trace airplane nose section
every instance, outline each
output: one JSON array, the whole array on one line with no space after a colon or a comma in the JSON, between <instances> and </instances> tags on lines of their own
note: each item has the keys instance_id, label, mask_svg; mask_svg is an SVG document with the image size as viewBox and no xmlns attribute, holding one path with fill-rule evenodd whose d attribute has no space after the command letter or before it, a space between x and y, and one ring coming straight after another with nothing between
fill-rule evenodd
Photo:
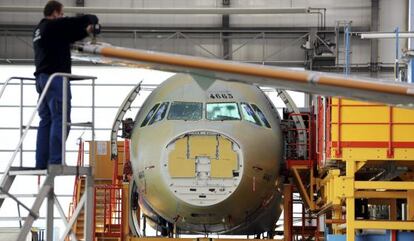
<instances>
[{"instance_id":1,"label":"airplane nose section","mask_svg":"<svg viewBox=\"0 0 414 241\"><path fill-rule=\"evenodd\" d=\"M243 159L241 150L239 145L229 138L219 133L205 132L199 132L195 133L188 133L173 140L168 144L162 156L163 168L163 173L167 184L174 195L179 199L189 204L196 206L208 206L216 204L228 198L235 190L239 184L243 173Z\"/></svg>"}]
</instances>

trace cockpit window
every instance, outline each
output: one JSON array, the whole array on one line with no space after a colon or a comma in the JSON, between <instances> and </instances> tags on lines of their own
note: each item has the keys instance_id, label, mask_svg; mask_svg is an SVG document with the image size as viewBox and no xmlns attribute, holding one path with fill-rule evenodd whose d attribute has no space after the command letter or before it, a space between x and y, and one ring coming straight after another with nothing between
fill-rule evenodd
<instances>
[{"instance_id":1,"label":"cockpit window","mask_svg":"<svg viewBox=\"0 0 414 241\"><path fill-rule=\"evenodd\" d=\"M262 125L259 118L257 116L252 108L246 103L241 103L241 108L243 116L243 120L244 119L257 125L262 126Z\"/></svg>"},{"instance_id":2,"label":"cockpit window","mask_svg":"<svg viewBox=\"0 0 414 241\"><path fill-rule=\"evenodd\" d=\"M149 121L154 114L159 105L159 103L155 105L154 105L148 113L141 125L141 127L145 126Z\"/></svg>"},{"instance_id":3,"label":"cockpit window","mask_svg":"<svg viewBox=\"0 0 414 241\"><path fill-rule=\"evenodd\" d=\"M271 127L264 114L255 104L251 104L252 107L263 123L266 127L271 128Z\"/></svg>"},{"instance_id":4,"label":"cockpit window","mask_svg":"<svg viewBox=\"0 0 414 241\"><path fill-rule=\"evenodd\" d=\"M196 121L201 119L202 117L202 113L203 105L202 103L192 102L173 102L171 105L170 110L168 116L168 120L185 120Z\"/></svg>"},{"instance_id":5,"label":"cockpit window","mask_svg":"<svg viewBox=\"0 0 414 241\"><path fill-rule=\"evenodd\" d=\"M235 103L207 103L206 106L206 116L208 120L239 120L241 119L238 107L239 106Z\"/></svg>"},{"instance_id":6,"label":"cockpit window","mask_svg":"<svg viewBox=\"0 0 414 241\"><path fill-rule=\"evenodd\" d=\"M169 102L165 102L161 104L154 116L151 120L148 125L150 125L163 119L165 116L166 115Z\"/></svg>"}]
</instances>

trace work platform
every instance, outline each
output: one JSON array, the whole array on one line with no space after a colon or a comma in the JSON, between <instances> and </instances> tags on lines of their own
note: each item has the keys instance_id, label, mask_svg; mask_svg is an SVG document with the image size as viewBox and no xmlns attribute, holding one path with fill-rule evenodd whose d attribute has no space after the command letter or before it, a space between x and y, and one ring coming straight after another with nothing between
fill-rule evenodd
<instances>
[{"instance_id":1,"label":"work platform","mask_svg":"<svg viewBox=\"0 0 414 241\"><path fill-rule=\"evenodd\" d=\"M367 240L371 237L380 237L384 240L414 240L414 165L414 110L405 109L387 106L382 104L348 100L339 98L325 98L319 97L313 113L301 113L301 117L305 119L306 129L294 128L289 130L295 132L306 131L308 141L304 142L297 137L290 140L291 146L304 145L308 147L308 158L295 158L287 159L286 165L292 179L291 184L285 185L285 202L284 206L285 214L285 241L291 241L295 237L311 237L315 240L341 240L345 241ZM313 234L306 234L303 229L295 230L292 224L292 192L299 192L305 208L302 218L302 224L316 219L316 229ZM383 236L364 233L364 230L376 230L375 233L384 232ZM294 135L288 135L288 140ZM311 119L315 115L315 122Z\"/></svg>"},{"instance_id":2,"label":"work platform","mask_svg":"<svg viewBox=\"0 0 414 241\"><path fill-rule=\"evenodd\" d=\"M58 165L49 165L47 169L41 170L37 170L33 168L31 168L11 167L8 175L11 176L23 176L27 175L36 176L58 176L75 175L79 175L83 176L87 175L91 175L91 171L89 167L68 166Z\"/></svg>"},{"instance_id":3,"label":"work platform","mask_svg":"<svg viewBox=\"0 0 414 241\"><path fill-rule=\"evenodd\" d=\"M380 104L355 101L338 98L319 98L316 110L317 125L315 138L316 146L315 161L312 169L300 162L291 166L292 175L304 202L310 211L323 219L329 229L324 231L328 240L365 240L371 236L368 234L361 236L361 230L388 230L390 235L383 240L411 240L396 237L414 237L409 234L399 236L401 230L414 231L414 111ZM377 208L383 213L376 212Z\"/></svg>"},{"instance_id":4,"label":"work platform","mask_svg":"<svg viewBox=\"0 0 414 241\"><path fill-rule=\"evenodd\" d=\"M24 168L14 167L10 168L9 172L5 174L2 184L7 183L7 186L3 185L1 187L1 191L12 199L29 212L29 214L25 219L24 225L21 228L17 240L20 241L26 240L28 234L32 228L33 223L39 216L39 211L45 198L47 201L47 222L46 233L47 237L53 237L54 217L54 208L56 207L66 227L63 237L71 233L71 227L78 217L82 208L84 209L85 230L85 234L92 233L93 195L93 184L90 167L69 166L55 165L49 165L48 169L44 170L28 170L28 168ZM55 177L60 176L84 176L86 179L86 185L84 195L82 196L77 208L71 218L67 222L65 213L54 192L55 187L54 184ZM30 208L8 192L13 182L17 176L45 176L45 180L41 186L35 200ZM90 240L87 234L85 240ZM2 205L4 198L0 200Z\"/></svg>"}]
</instances>

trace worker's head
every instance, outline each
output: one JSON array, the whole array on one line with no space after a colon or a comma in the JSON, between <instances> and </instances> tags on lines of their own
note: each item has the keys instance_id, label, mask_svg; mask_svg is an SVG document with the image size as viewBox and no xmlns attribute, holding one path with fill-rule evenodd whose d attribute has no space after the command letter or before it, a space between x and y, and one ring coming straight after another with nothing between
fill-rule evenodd
<instances>
[{"instance_id":1,"label":"worker's head","mask_svg":"<svg viewBox=\"0 0 414 241\"><path fill-rule=\"evenodd\" d=\"M60 2L52 0L51 0L45 5L43 13L45 17L51 19L56 19L62 17L63 17L63 4L60 3Z\"/></svg>"}]
</instances>

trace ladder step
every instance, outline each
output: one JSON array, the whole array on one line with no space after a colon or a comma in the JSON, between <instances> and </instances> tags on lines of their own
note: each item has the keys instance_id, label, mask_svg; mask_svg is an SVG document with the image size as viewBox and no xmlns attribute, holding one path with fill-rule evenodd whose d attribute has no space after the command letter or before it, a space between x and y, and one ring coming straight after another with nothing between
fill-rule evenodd
<instances>
[{"instance_id":1,"label":"ladder step","mask_svg":"<svg viewBox=\"0 0 414 241\"><path fill-rule=\"evenodd\" d=\"M8 174L9 176L24 175L48 175L48 174L56 176L59 175L63 176L64 175L86 175L90 174L90 167L85 167L69 166L53 164L49 164L49 165L48 169L41 170L33 168L23 167L11 167L9 172Z\"/></svg>"},{"instance_id":2,"label":"ladder step","mask_svg":"<svg viewBox=\"0 0 414 241\"><path fill-rule=\"evenodd\" d=\"M39 169L23 167L11 167L9 173L10 176L25 175L47 175L47 169Z\"/></svg>"},{"instance_id":3,"label":"ladder step","mask_svg":"<svg viewBox=\"0 0 414 241\"><path fill-rule=\"evenodd\" d=\"M11 194L17 198L33 198L37 197L37 194L13 194L15 193ZM9 197L8 196L4 194L0 194L0 199L4 199Z\"/></svg>"},{"instance_id":4,"label":"ladder step","mask_svg":"<svg viewBox=\"0 0 414 241\"><path fill-rule=\"evenodd\" d=\"M91 127L89 128L93 127L93 123L91 122L81 122L77 123L68 123L69 126L73 126L84 127Z\"/></svg>"},{"instance_id":5,"label":"ladder step","mask_svg":"<svg viewBox=\"0 0 414 241\"><path fill-rule=\"evenodd\" d=\"M32 130L34 129L35 130L39 129L38 128L38 126L29 126L29 129ZM26 129L27 126L26 125L22 125L22 129Z\"/></svg>"}]
</instances>

